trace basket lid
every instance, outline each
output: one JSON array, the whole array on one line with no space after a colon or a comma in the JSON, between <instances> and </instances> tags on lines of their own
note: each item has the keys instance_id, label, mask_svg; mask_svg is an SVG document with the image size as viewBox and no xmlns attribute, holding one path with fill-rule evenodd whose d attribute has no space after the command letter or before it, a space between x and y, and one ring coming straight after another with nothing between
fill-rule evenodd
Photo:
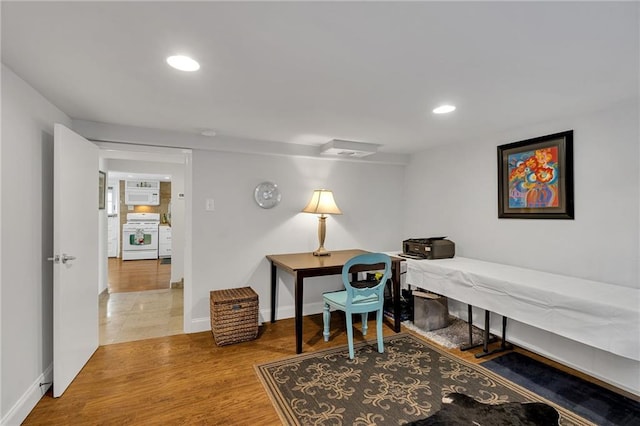
<instances>
[{"instance_id":1,"label":"basket lid","mask_svg":"<svg viewBox=\"0 0 640 426\"><path fill-rule=\"evenodd\" d=\"M250 287L243 287L239 288L218 290L214 290L210 292L210 298L212 302L216 303L234 301L255 300L257 297L257 293Z\"/></svg>"}]
</instances>

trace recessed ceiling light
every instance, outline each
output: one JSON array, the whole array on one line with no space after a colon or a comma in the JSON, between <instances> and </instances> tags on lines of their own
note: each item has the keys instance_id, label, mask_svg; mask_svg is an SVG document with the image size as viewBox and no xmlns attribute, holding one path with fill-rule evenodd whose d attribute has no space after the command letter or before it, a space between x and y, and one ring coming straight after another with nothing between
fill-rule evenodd
<instances>
[{"instance_id":1,"label":"recessed ceiling light","mask_svg":"<svg viewBox=\"0 0 640 426\"><path fill-rule=\"evenodd\" d=\"M456 108L455 106L451 105L442 105L438 107L434 109L433 108L433 113L438 114L442 114L449 113L455 110Z\"/></svg>"},{"instance_id":2,"label":"recessed ceiling light","mask_svg":"<svg viewBox=\"0 0 640 426\"><path fill-rule=\"evenodd\" d=\"M214 130L210 129L206 129L201 132L201 135L205 136L212 137L216 136L217 133Z\"/></svg>"},{"instance_id":3,"label":"recessed ceiling light","mask_svg":"<svg viewBox=\"0 0 640 426\"><path fill-rule=\"evenodd\" d=\"M199 63L193 59L189 57L180 55L171 56L166 59L167 63L174 68L183 71L197 71L200 67Z\"/></svg>"}]
</instances>

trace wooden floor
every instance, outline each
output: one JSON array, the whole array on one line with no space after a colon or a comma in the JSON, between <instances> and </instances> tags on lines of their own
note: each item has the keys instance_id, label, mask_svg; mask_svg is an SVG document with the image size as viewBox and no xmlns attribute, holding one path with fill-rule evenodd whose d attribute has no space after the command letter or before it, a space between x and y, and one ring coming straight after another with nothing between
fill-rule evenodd
<instances>
[{"instance_id":1,"label":"wooden floor","mask_svg":"<svg viewBox=\"0 0 640 426\"><path fill-rule=\"evenodd\" d=\"M210 332L173 336L101 346L63 395L55 400L48 391L25 421L24 425L121 425L125 424L150 425L278 425L280 420L254 370L255 364L295 355L294 319L286 319L262 325L257 340L221 347L217 347ZM322 340L322 315L304 317L303 351L307 352L346 344L346 333L338 315L334 316L333 333L330 343ZM472 363L479 363L471 351L465 353L456 349L447 351ZM384 326L384 335L394 334L390 326ZM356 331L355 341L362 340L362 336ZM370 321L370 330L375 330L375 321ZM368 337L375 340L375 333Z\"/></svg>"},{"instance_id":2,"label":"wooden floor","mask_svg":"<svg viewBox=\"0 0 640 426\"><path fill-rule=\"evenodd\" d=\"M163 264L160 259L140 260L130 260L124 261L118 258L109 258L108 265L108 287L109 293L130 292L164 289L171 288L171 264Z\"/></svg>"}]
</instances>

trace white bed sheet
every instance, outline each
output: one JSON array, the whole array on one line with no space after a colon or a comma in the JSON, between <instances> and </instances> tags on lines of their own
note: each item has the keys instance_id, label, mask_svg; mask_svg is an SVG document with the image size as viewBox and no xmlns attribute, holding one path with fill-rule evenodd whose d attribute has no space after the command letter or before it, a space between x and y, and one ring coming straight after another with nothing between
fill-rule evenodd
<instances>
[{"instance_id":1,"label":"white bed sheet","mask_svg":"<svg viewBox=\"0 0 640 426\"><path fill-rule=\"evenodd\" d=\"M407 259L407 283L504 316L615 354L635 360L640 360L640 289L631 288L500 264L459 257L449 259L427 260Z\"/></svg>"}]
</instances>

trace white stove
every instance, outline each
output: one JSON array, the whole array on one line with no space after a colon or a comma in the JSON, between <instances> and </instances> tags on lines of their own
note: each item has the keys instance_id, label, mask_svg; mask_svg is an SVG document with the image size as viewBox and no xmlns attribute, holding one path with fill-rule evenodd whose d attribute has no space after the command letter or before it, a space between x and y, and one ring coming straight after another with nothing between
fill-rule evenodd
<instances>
[{"instance_id":1,"label":"white stove","mask_svg":"<svg viewBox=\"0 0 640 426\"><path fill-rule=\"evenodd\" d=\"M122 260L158 259L158 229L160 221L160 213L129 213L127 216L127 222L123 225Z\"/></svg>"}]
</instances>

